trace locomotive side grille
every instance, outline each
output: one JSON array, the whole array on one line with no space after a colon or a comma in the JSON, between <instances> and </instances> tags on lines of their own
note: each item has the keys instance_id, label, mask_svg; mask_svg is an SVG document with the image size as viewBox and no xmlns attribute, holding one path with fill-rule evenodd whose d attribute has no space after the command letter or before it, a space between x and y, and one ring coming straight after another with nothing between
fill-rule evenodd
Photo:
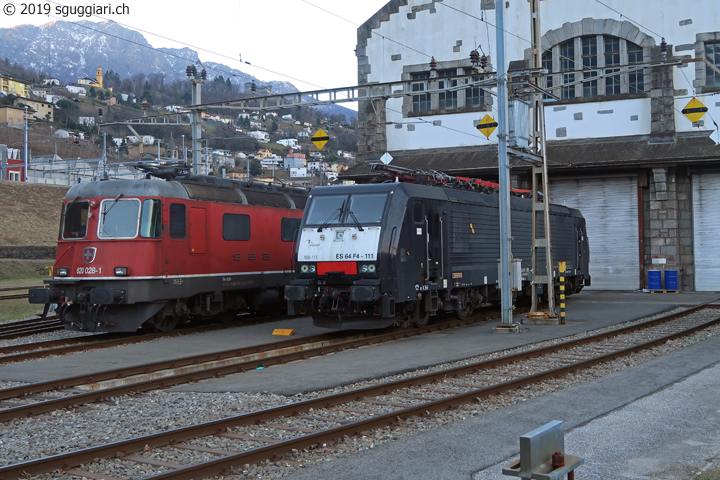
<instances>
[{"instance_id":1,"label":"locomotive side grille","mask_svg":"<svg viewBox=\"0 0 720 480\"><path fill-rule=\"evenodd\" d=\"M290 206L286 196L279 192L262 191L246 189L242 191L246 197L249 205L267 206L289 208Z\"/></svg>"},{"instance_id":2,"label":"locomotive side grille","mask_svg":"<svg viewBox=\"0 0 720 480\"><path fill-rule=\"evenodd\" d=\"M234 189L216 186L206 185L202 185L191 183L184 183L182 184L191 199L233 203L243 203L241 197Z\"/></svg>"},{"instance_id":3,"label":"locomotive side grille","mask_svg":"<svg viewBox=\"0 0 720 480\"><path fill-rule=\"evenodd\" d=\"M495 262L499 257L499 221L496 209L482 209L483 213L450 211L449 224L450 248L449 253L451 264L456 265ZM489 242L488 239L496 239Z\"/></svg>"},{"instance_id":4,"label":"locomotive side grille","mask_svg":"<svg viewBox=\"0 0 720 480\"><path fill-rule=\"evenodd\" d=\"M289 194L289 196L295 204L296 208L299 209L304 209L307 202L307 195L297 195Z\"/></svg>"}]
</instances>

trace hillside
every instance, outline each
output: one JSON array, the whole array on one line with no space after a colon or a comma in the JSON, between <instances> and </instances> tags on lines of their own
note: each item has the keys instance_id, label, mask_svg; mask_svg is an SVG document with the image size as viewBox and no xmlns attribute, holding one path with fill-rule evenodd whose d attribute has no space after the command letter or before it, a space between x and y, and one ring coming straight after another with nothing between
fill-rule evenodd
<instances>
[{"instance_id":1,"label":"hillside","mask_svg":"<svg viewBox=\"0 0 720 480\"><path fill-rule=\"evenodd\" d=\"M54 247L56 243L60 221L62 200L68 190L68 186L29 184L0 180L0 247L39 246Z\"/></svg>"}]
</instances>

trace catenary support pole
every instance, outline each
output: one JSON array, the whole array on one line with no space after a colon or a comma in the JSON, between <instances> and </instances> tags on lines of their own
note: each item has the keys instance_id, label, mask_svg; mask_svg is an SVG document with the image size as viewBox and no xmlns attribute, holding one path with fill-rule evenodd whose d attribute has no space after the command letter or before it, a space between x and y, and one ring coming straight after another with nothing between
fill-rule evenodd
<instances>
[{"instance_id":1,"label":"catenary support pole","mask_svg":"<svg viewBox=\"0 0 720 480\"><path fill-rule=\"evenodd\" d=\"M500 219L500 276L499 280L501 292L502 325L513 325L513 317L512 294L510 287L511 243L510 210L510 195L509 166L507 150L507 83L504 53L504 2L496 2L496 25L497 61L498 140L499 187L500 199L499 211Z\"/></svg>"}]
</instances>

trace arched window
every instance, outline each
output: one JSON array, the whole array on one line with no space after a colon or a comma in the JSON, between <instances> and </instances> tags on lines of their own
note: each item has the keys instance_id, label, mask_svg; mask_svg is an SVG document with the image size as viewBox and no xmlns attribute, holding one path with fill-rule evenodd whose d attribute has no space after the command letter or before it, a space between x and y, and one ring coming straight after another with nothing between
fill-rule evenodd
<instances>
[{"instance_id":1,"label":"arched window","mask_svg":"<svg viewBox=\"0 0 720 480\"><path fill-rule=\"evenodd\" d=\"M544 86L560 99L592 98L601 95L637 94L645 91L645 75L641 65L644 60L644 52L642 47L625 39L608 35L590 35L570 39L554 46L542 55L543 68L547 69L548 75L544 81Z\"/></svg>"},{"instance_id":2,"label":"arched window","mask_svg":"<svg viewBox=\"0 0 720 480\"><path fill-rule=\"evenodd\" d=\"M720 67L720 42L705 43L705 54L708 61L716 67ZM706 78L705 85L707 87L720 87L720 74L714 69L707 65L705 67Z\"/></svg>"}]
</instances>

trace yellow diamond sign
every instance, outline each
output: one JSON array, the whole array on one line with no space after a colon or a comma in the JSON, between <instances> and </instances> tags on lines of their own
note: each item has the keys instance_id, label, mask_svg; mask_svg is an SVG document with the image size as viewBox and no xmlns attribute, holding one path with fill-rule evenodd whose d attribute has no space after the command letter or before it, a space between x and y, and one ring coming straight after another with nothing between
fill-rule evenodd
<instances>
[{"instance_id":1,"label":"yellow diamond sign","mask_svg":"<svg viewBox=\"0 0 720 480\"><path fill-rule=\"evenodd\" d=\"M683 114L694 123L698 122L704 115L709 109L696 98L694 96L691 100L682 111Z\"/></svg>"},{"instance_id":2,"label":"yellow diamond sign","mask_svg":"<svg viewBox=\"0 0 720 480\"><path fill-rule=\"evenodd\" d=\"M498 124L493 118L486 114L479 122L475 127L488 138L496 128L497 128Z\"/></svg>"},{"instance_id":3,"label":"yellow diamond sign","mask_svg":"<svg viewBox=\"0 0 720 480\"><path fill-rule=\"evenodd\" d=\"M321 129L317 129L319 130L312 136L311 140L319 150L322 149L329 140L329 136Z\"/></svg>"}]
</instances>

